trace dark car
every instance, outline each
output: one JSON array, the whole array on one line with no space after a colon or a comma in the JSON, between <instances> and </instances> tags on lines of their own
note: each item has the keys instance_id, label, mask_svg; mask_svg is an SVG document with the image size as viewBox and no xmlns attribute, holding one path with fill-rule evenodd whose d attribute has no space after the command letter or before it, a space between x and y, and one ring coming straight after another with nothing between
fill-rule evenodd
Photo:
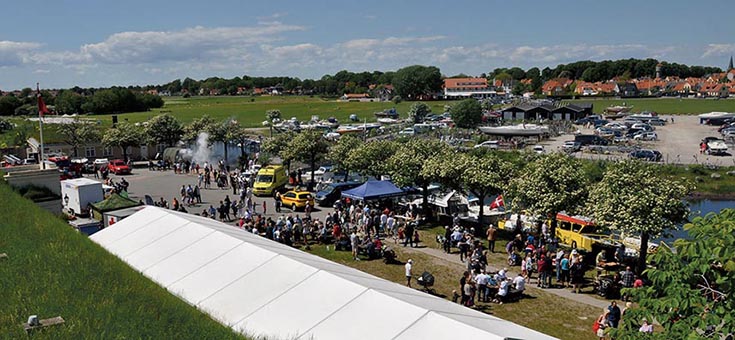
<instances>
[{"instance_id":1,"label":"dark car","mask_svg":"<svg viewBox=\"0 0 735 340\"><path fill-rule=\"evenodd\" d=\"M637 150L630 153L630 157L633 158L640 159L648 161L657 162L661 160L662 159L662 155L659 151L646 149L640 149L642 150Z\"/></svg>"},{"instance_id":2,"label":"dark car","mask_svg":"<svg viewBox=\"0 0 735 340\"><path fill-rule=\"evenodd\" d=\"M348 190L359 186L363 184L362 182L342 182L340 183L331 183L327 185L324 189L316 193L315 200L318 205L323 206L330 206L340 198L342 191Z\"/></svg>"},{"instance_id":3,"label":"dark car","mask_svg":"<svg viewBox=\"0 0 735 340\"><path fill-rule=\"evenodd\" d=\"M579 142L580 146L593 145L608 145L609 141L606 139L596 135L579 135L575 136L575 142Z\"/></svg>"}]
</instances>

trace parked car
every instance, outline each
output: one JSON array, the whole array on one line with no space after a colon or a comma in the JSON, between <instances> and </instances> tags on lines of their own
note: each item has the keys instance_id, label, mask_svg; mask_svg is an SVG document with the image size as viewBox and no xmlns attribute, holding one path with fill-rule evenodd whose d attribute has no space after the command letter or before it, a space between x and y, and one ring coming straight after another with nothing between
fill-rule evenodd
<instances>
[{"instance_id":1,"label":"parked car","mask_svg":"<svg viewBox=\"0 0 735 340\"><path fill-rule=\"evenodd\" d=\"M625 136L615 136L613 139L613 143L627 143L630 139L629 137Z\"/></svg>"},{"instance_id":2,"label":"parked car","mask_svg":"<svg viewBox=\"0 0 735 340\"><path fill-rule=\"evenodd\" d=\"M363 184L363 182L355 181L357 182L349 182L331 183L322 188L316 195L315 200L318 205L323 206L331 206L341 197L341 192L347 190L352 189L359 186Z\"/></svg>"},{"instance_id":3,"label":"parked car","mask_svg":"<svg viewBox=\"0 0 735 340\"><path fill-rule=\"evenodd\" d=\"M118 159L109 162L108 167L109 171L114 174L117 175L130 174L131 170L129 166L122 160Z\"/></svg>"},{"instance_id":4,"label":"parked car","mask_svg":"<svg viewBox=\"0 0 735 340\"><path fill-rule=\"evenodd\" d=\"M415 135L415 131L413 127L409 127L400 131L398 134L402 136L411 136Z\"/></svg>"},{"instance_id":5,"label":"parked car","mask_svg":"<svg viewBox=\"0 0 735 340\"><path fill-rule=\"evenodd\" d=\"M575 136L575 141L581 144L579 145L581 146L592 145L608 145L608 140L596 135L579 135Z\"/></svg>"},{"instance_id":6,"label":"parked car","mask_svg":"<svg viewBox=\"0 0 735 340\"><path fill-rule=\"evenodd\" d=\"M487 141L474 145L474 148L489 148L494 150L499 148L499 145L497 140L490 140L492 141Z\"/></svg>"},{"instance_id":7,"label":"parked car","mask_svg":"<svg viewBox=\"0 0 735 340\"><path fill-rule=\"evenodd\" d=\"M727 153L728 148L724 140L714 137L705 137L702 141L706 146L705 150L707 154L712 155L723 155Z\"/></svg>"},{"instance_id":8,"label":"parked car","mask_svg":"<svg viewBox=\"0 0 735 340\"><path fill-rule=\"evenodd\" d=\"M93 161L93 164L98 168L109 163L109 160L105 158L98 158Z\"/></svg>"},{"instance_id":9,"label":"parked car","mask_svg":"<svg viewBox=\"0 0 735 340\"><path fill-rule=\"evenodd\" d=\"M662 159L662 155L659 151L647 149L641 149L632 152L628 155L632 158L640 159L649 161L656 162L660 161Z\"/></svg>"},{"instance_id":10,"label":"parked car","mask_svg":"<svg viewBox=\"0 0 735 340\"><path fill-rule=\"evenodd\" d=\"M306 191L301 191L291 190L279 195L278 197L281 201L283 206L290 207L293 211L297 211L299 209L305 208L306 204L310 204L313 208L314 204L314 197L310 192Z\"/></svg>"},{"instance_id":11,"label":"parked car","mask_svg":"<svg viewBox=\"0 0 735 340\"><path fill-rule=\"evenodd\" d=\"M565 141L563 145L562 144L562 149L567 152L571 153L579 151L581 148L581 144L578 142L571 140L569 141Z\"/></svg>"},{"instance_id":12,"label":"parked car","mask_svg":"<svg viewBox=\"0 0 735 340\"><path fill-rule=\"evenodd\" d=\"M541 145L537 145L533 146L533 152L535 152L537 154L541 154L545 153L545 150L543 146Z\"/></svg>"},{"instance_id":13,"label":"parked car","mask_svg":"<svg viewBox=\"0 0 735 340\"><path fill-rule=\"evenodd\" d=\"M634 141L635 140L652 141L653 141L657 140L657 136L656 132L648 131L649 132L644 131L637 134L633 136Z\"/></svg>"},{"instance_id":14,"label":"parked car","mask_svg":"<svg viewBox=\"0 0 735 340\"><path fill-rule=\"evenodd\" d=\"M631 126L631 129L639 129L643 131L653 131L656 129L651 126L651 125L644 123L636 123Z\"/></svg>"}]
</instances>

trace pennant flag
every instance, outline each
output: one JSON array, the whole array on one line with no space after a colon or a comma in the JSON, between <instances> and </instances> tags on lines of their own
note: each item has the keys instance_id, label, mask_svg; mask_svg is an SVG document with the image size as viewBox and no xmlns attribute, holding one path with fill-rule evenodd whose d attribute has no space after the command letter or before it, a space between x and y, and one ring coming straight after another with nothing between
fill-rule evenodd
<instances>
[{"instance_id":1,"label":"pennant flag","mask_svg":"<svg viewBox=\"0 0 735 340\"><path fill-rule=\"evenodd\" d=\"M37 91L38 109L39 117L41 118L45 115L43 114L47 114L50 112L47 107L43 100L43 99L39 88L37 84Z\"/></svg>"},{"instance_id":2,"label":"pennant flag","mask_svg":"<svg viewBox=\"0 0 735 340\"><path fill-rule=\"evenodd\" d=\"M502 207L504 207L504 201L502 195L498 195L495 200L491 203L490 208L491 209Z\"/></svg>"}]
</instances>

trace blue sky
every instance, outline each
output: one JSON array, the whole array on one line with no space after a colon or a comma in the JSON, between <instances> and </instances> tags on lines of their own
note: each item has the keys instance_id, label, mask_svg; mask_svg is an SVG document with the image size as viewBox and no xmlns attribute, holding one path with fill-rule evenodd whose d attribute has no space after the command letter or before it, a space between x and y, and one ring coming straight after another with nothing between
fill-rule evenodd
<instances>
[{"instance_id":1,"label":"blue sky","mask_svg":"<svg viewBox=\"0 0 735 340\"><path fill-rule=\"evenodd\" d=\"M735 53L735 25L732 2L715 0L698 3L691 1L484 1L262 1L258 2L226 0L212 1L110 1L70 0L53 2L32 0L3 4L3 18L0 22L0 90L8 90L31 86L39 81L44 88L102 86L163 83L180 78L286 75L314 79L344 69L353 71L392 70L412 64L436 65L447 75L463 73L476 75L500 67L552 66L573 61L649 57L681 63L725 67L730 56Z\"/></svg>"}]
</instances>

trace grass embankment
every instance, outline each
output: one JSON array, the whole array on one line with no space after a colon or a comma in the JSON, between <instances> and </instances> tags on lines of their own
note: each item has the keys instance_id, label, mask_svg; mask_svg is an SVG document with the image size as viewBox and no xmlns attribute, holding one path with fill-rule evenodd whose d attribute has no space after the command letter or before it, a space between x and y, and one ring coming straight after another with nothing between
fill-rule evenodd
<instances>
[{"instance_id":1,"label":"grass embankment","mask_svg":"<svg viewBox=\"0 0 735 340\"><path fill-rule=\"evenodd\" d=\"M539 290L529 290L525 298L520 301L501 305L490 303L479 303L474 307L478 310L527 327L562 339L574 340L593 339L590 327L599 312L597 308L570 300ZM392 241L385 241L396 250L399 261L405 261L410 258L414 260L414 277L426 270L435 276L434 290L437 295L445 299L451 299L453 290L459 290L459 280L464 270L462 266L424 253L407 250L401 246L395 246ZM338 262L400 284L405 284L404 262L393 264L384 264L382 260L362 261L354 261L349 251L335 251L333 245L327 250L325 245L313 245L310 253ZM426 246L435 247L435 242L430 231L421 231ZM489 260L492 266L501 266L505 259L501 254L496 253ZM422 288L414 281L411 285L417 289Z\"/></svg>"},{"instance_id":2,"label":"grass embankment","mask_svg":"<svg viewBox=\"0 0 735 340\"><path fill-rule=\"evenodd\" d=\"M684 179L689 181L695 185L693 196L701 198L724 199L735 199L735 176L726 174L735 171L735 167L720 167L715 169L700 165L679 166L675 165L663 165L660 172L662 176L672 179ZM711 175L716 174L714 178Z\"/></svg>"},{"instance_id":3,"label":"grass embankment","mask_svg":"<svg viewBox=\"0 0 735 340\"><path fill-rule=\"evenodd\" d=\"M653 111L662 114L698 114L716 111L731 112L735 111L735 100L731 99L715 99L661 98L639 99L628 98L622 99L587 99L583 98L576 100L566 100L565 102L571 103L588 102L594 104L593 109L594 113L602 113L606 107L626 104L627 105L633 105L632 112Z\"/></svg>"},{"instance_id":4,"label":"grass embankment","mask_svg":"<svg viewBox=\"0 0 735 340\"><path fill-rule=\"evenodd\" d=\"M4 217L0 225L0 253L7 253L10 258L0 260L0 338L18 339L27 337L21 325L29 315L38 315L40 319L61 316L66 320L65 324L33 332L33 338L65 339L243 339L239 335L205 315L130 268L123 262L72 229L66 224L15 193L5 183L0 183L0 216Z\"/></svg>"}]
</instances>

